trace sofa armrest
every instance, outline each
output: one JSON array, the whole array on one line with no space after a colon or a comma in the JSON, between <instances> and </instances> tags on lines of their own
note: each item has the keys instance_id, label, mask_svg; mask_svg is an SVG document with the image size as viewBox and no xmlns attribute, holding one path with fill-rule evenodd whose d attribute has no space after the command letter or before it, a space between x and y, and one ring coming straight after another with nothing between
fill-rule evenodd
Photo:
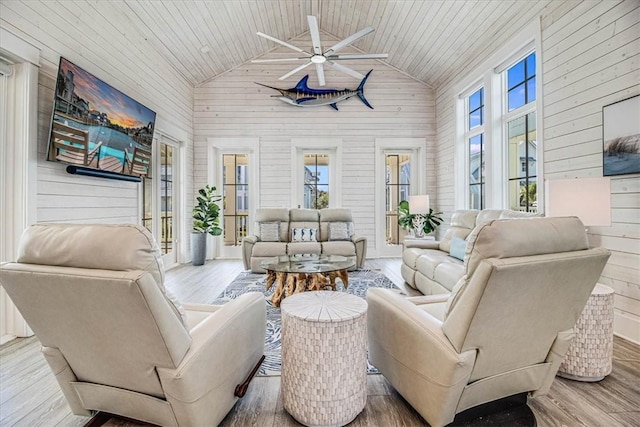
<instances>
[{"instance_id":1,"label":"sofa armrest","mask_svg":"<svg viewBox=\"0 0 640 427\"><path fill-rule=\"evenodd\" d=\"M424 239L425 240L414 239L408 240L404 242L404 247L407 248L431 249L439 249L440 241Z\"/></svg>"},{"instance_id":2,"label":"sofa armrest","mask_svg":"<svg viewBox=\"0 0 640 427\"><path fill-rule=\"evenodd\" d=\"M242 256L244 268L246 270L250 269L251 265L251 259L253 247L259 240L258 236L253 235L249 235L244 237L241 244L242 248Z\"/></svg>"},{"instance_id":3,"label":"sofa armrest","mask_svg":"<svg viewBox=\"0 0 640 427\"><path fill-rule=\"evenodd\" d=\"M371 361L410 404L432 425L445 425L453 421L460 396L470 377L475 362L476 350L471 350L458 353L441 330L442 322L419 308L402 296L390 290L378 288L370 288L367 293L368 310L367 315L369 350Z\"/></svg>"},{"instance_id":4,"label":"sofa armrest","mask_svg":"<svg viewBox=\"0 0 640 427\"><path fill-rule=\"evenodd\" d=\"M367 238L362 236L352 236L351 240L354 244L356 248L356 268L363 268L366 257L367 243Z\"/></svg>"},{"instance_id":5,"label":"sofa armrest","mask_svg":"<svg viewBox=\"0 0 640 427\"><path fill-rule=\"evenodd\" d=\"M446 294L424 295L412 297L406 297L405 299L415 305L419 305L437 303L447 302L451 294L448 293Z\"/></svg>"},{"instance_id":6,"label":"sofa armrest","mask_svg":"<svg viewBox=\"0 0 640 427\"><path fill-rule=\"evenodd\" d=\"M264 348L266 317L266 306L263 293L252 292L243 295L218 308L206 319L199 323L191 330L192 344L186 355L176 368L157 368L164 392L176 413L180 413L178 419L191 420L190 425L199 425L205 419L213 425L217 425L231 408L237 399L234 395L236 385L242 383L264 353Z\"/></svg>"}]
</instances>

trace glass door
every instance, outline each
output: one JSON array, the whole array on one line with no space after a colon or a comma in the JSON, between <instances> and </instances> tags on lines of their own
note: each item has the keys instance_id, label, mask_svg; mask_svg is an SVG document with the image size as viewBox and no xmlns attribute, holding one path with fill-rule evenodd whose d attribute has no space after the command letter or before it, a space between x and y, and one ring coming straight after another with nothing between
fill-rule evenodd
<instances>
[{"instance_id":1,"label":"glass door","mask_svg":"<svg viewBox=\"0 0 640 427\"><path fill-rule=\"evenodd\" d=\"M151 164L147 176L143 177L142 188L142 213L141 217L142 225L152 232L158 244L166 269L174 266L177 262L176 244L177 240L176 218L178 213L177 211L179 204L175 202L179 199L177 193L179 176L178 169L178 161L179 149L177 144L155 140L154 147L154 160Z\"/></svg>"}]
</instances>

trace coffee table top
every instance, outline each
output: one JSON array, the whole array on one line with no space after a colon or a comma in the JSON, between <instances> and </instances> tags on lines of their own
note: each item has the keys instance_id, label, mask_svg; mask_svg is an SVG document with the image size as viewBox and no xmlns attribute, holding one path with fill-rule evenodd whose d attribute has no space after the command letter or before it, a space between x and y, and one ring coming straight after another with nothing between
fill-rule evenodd
<instances>
[{"instance_id":1,"label":"coffee table top","mask_svg":"<svg viewBox=\"0 0 640 427\"><path fill-rule=\"evenodd\" d=\"M272 258L262 261L260 266L266 270L271 271L289 273L325 273L338 270L345 270L354 266L356 262L344 256L334 255L297 254L296 254L297 255L286 255Z\"/></svg>"}]
</instances>

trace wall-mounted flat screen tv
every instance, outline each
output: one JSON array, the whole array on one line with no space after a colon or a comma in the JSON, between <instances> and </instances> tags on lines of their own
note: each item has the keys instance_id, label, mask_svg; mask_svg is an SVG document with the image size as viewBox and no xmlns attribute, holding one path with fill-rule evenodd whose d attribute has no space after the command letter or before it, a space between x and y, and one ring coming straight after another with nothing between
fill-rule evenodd
<instances>
[{"instance_id":1,"label":"wall-mounted flat screen tv","mask_svg":"<svg viewBox=\"0 0 640 427\"><path fill-rule=\"evenodd\" d=\"M153 135L156 113L68 60L61 58L58 71L47 159L51 161L61 162L83 168L92 169L113 173L139 177L147 176L150 172Z\"/></svg>"}]
</instances>

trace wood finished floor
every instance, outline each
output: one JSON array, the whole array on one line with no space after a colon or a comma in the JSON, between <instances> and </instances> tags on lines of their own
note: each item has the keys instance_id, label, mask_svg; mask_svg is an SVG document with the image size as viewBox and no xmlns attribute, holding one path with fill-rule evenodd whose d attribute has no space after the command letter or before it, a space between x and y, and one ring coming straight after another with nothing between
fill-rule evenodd
<instances>
[{"instance_id":1,"label":"wood finished floor","mask_svg":"<svg viewBox=\"0 0 640 427\"><path fill-rule=\"evenodd\" d=\"M548 395L528 400L540 427L555 426L640 427L640 346L615 336L613 372L600 383L585 383L556 378ZM0 427L19 426L82 426L89 418L74 416L70 411L54 377L41 354L38 341L34 337L14 340L0 347ZM233 260L211 261L201 267L184 265L167 272L166 286L183 302L211 303L242 270L241 262ZM237 403L221 425L226 426L241 426L274 427L299 425L283 408L280 392L280 377L258 377L251 383L247 395ZM368 375L368 402L364 410L349 426L425 426L425 422L397 393L382 375ZM378 269L404 290L399 259L368 260L365 268ZM141 424L112 419L106 426L135 427Z\"/></svg>"}]
</instances>

